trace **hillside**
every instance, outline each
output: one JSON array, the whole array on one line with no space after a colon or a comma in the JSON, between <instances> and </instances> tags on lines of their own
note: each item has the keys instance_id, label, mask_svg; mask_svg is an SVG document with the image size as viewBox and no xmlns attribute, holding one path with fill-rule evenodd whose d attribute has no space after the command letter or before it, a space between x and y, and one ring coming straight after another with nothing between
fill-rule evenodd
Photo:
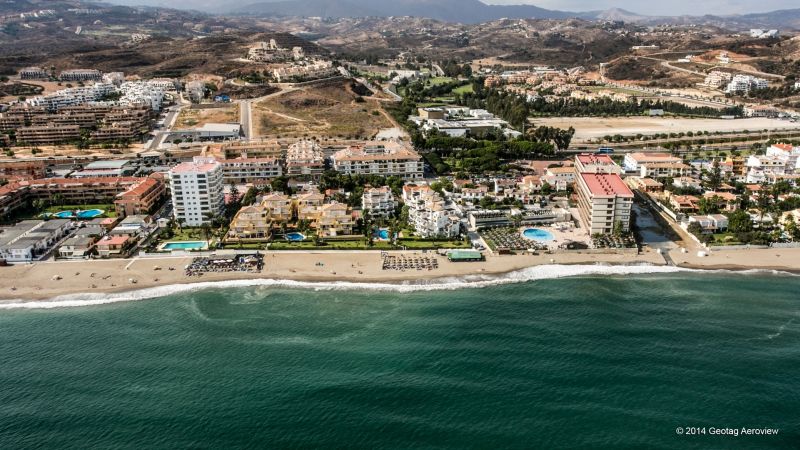
<instances>
[{"instance_id":1,"label":"hillside","mask_svg":"<svg viewBox=\"0 0 800 450\"><path fill-rule=\"evenodd\" d=\"M402 16L422 17L457 23L477 23L504 18L569 18L575 14L549 10L530 5L488 5L476 0L396 0L389 2L377 2L370 0L311 0L295 1L264 2L251 4L234 10L234 13L263 16L267 15L290 16L316 16L333 18L352 17L379 17Z\"/></svg>"},{"instance_id":2,"label":"hillside","mask_svg":"<svg viewBox=\"0 0 800 450\"><path fill-rule=\"evenodd\" d=\"M273 38L286 47L301 46L310 54L325 53L324 49L299 37L286 33L270 31L245 18L227 19L189 11L150 8L144 9L103 5L77 1L39 2L31 0L22 5L22 13L47 5L55 14L23 18L18 15L8 15L0 18L0 74L12 74L23 67L33 65L53 66L57 70L79 67L91 67L107 71L116 71L149 76L183 76L191 71L219 74L242 70L241 65L232 61L246 54L246 48L256 42ZM92 8L92 14L77 14L69 8ZM139 42L132 41L132 35L145 35L150 37Z\"/></svg>"}]
</instances>

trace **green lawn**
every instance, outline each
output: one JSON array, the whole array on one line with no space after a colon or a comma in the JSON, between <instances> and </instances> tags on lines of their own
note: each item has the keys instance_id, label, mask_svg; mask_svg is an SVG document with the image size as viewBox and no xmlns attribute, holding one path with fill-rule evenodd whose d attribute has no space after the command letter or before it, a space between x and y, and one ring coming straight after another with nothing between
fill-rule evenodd
<instances>
[{"instance_id":1,"label":"green lawn","mask_svg":"<svg viewBox=\"0 0 800 450\"><path fill-rule=\"evenodd\" d=\"M417 239L400 239L397 247L393 247L389 242L376 240L371 247L367 245L364 239L350 239L344 240L330 239L324 241L323 246L316 246L313 241L309 240L300 242L276 241L269 245L269 250L395 250L403 247L414 250L449 248L469 248L469 243L465 241L445 240L437 241ZM228 246L228 248L238 248L235 244Z\"/></svg>"},{"instance_id":2,"label":"green lawn","mask_svg":"<svg viewBox=\"0 0 800 450\"><path fill-rule=\"evenodd\" d=\"M711 235L715 240L711 243L714 245L724 246L725 245L741 245L742 243L738 241L733 233L718 233Z\"/></svg>"},{"instance_id":3,"label":"green lawn","mask_svg":"<svg viewBox=\"0 0 800 450\"><path fill-rule=\"evenodd\" d=\"M463 86L453 89L452 93L462 95L466 93L473 93L474 91L473 86L472 84L468 84Z\"/></svg>"},{"instance_id":4,"label":"green lawn","mask_svg":"<svg viewBox=\"0 0 800 450\"><path fill-rule=\"evenodd\" d=\"M426 85L429 85L434 86L444 84L455 81L455 79L450 77L435 77L426 81Z\"/></svg>"}]
</instances>

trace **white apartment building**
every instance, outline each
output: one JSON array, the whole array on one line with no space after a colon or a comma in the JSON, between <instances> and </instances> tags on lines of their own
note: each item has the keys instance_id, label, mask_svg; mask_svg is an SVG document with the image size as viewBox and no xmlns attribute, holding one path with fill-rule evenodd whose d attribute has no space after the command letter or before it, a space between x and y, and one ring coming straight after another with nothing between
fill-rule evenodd
<instances>
[{"instance_id":1,"label":"white apartment building","mask_svg":"<svg viewBox=\"0 0 800 450\"><path fill-rule=\"evenodd\" d=\"M101 81L103 73L98 70L92 69L74 69L72 70L66 70L61 72L59 78L63 81Z\"/></svg>"},{"instance_id":2,"label":"white apartment building","mask_svg":"<svg viewBox=\"0 0 800 450\"><path fill-rule=\"evenodd\" d=\"M643 178L683 177L691 172L691 166L682 163L666 162L647 162L639 165L640 171L639 176Z\"/></svg>"},{"instance_id":3,"label":"white apartment building","mask_svg":"<svg viewBox=\"0 0 800 450\"><path fill-rule=\"evenodd\" d=\"M735 94L746 94L751 90L760 89L764 89L769 86L768 81L764 79L748 75L736 74L727 86L725 92Z\"/></svg>"},{"instance_id":4,"label":"white apartment building","mask_svg":"<svg viewBox=\"0 0 800 450\"><path fill-rule=\"evenodd\" d=\"M457 237L460 232L460 218L453 212L447 210L443 199L428 186L412 186L406 185L403 190L403 199L409 211L409 222L420 236L424 238L441 237Z\"/></svg>"},{"instance_id":5,"label":"white apartment building","mask_svg":"<svg viewBox=\"0 0 800 450\"><path fill-rule=\"evenodd\" d=\"M49 78L49 73L41 67L27 67L19 71L19 77L22 79L45 79L45 80Z\"/></svg>"},{"instance_id":6,"label":"white apartment building","mask_svg":"<svg viewBox=\"0 0 800 450\"><path fill-rule=\"evenodd\" d=\"M682 163L682 159L671 155L667 153L647 153L638 152L634 153L630 153L626 154L623 163L623 167L626 172L640 172L640 164L651 163Z\"/></svg>"},{"instance_id":7,"label":"white apartment building","mask_svg":"<svg viewBox=\"0 0 800 450\"><path fill-rule=\"evenodd\" d=\"M325 159L324 154L320 146L316 141L310 140L301 140L289 146L286 155L286 171L288 175L302 175L319 176L325 171Z\"/></svg>"},{"instance_id":8,"label":"white apartment building","mask_svg":"<svg viewBox=\"0 0 800 450\"><path fill-rule=\"evenodd\" d=\"M728 72L716 71L710 71L707 75L702 85L712 88L716 89L726 85L731 82L734 75Z\"/></svg>"},{"instance_id":9,"label":"white apartment building","mask_svg":"<svg viewBox=\"0 0 800 450\"><path fill-rule=\"evenodd\" d=\"M614 162L611 156L599 154L582 154L576 155L575 162L574 173L582 172L589 173L605 173L622 174L622 168Z\"/></svg>"},{"instance_id":10,"label":"white apartment building","mask_svg":"<svg viewBox=\"0 0 800 450\"><path fill-rule=\"evenodd\" d=\"M119 101L120 105L133 106L146 106L150 108L154 111L160 111L164 98L164 91L160 88L155 86L148 82L136 81L138 82L125 82L120 85L119 90L122 95Z\"/></svg>"},{"instance_id":11,"label":"white apartment building","mask_svg":"<svg viewBox=\"0 0 800 450\"><path fill-rule=\"evenodd\" d=\"M236 159L228 159L219 161L222 166L224 182L227 184L232 183L238 184L243 183L249 183L262 184L271 179L283 175L283 170L279 160L275 158L240 158Z\"/></svg>"},{"instance_id":12,"label":"white apartment building","mask_svg":"<svg viewBox=\"0 0 800 450\"><path fill-rule=\"evenodd\" d=\"M203 99L205 95L205 84L201 81L191 81L186 84L185 89L187 94L192 102L196 103L200 103Z\"/></svg>"},{"instance_id":13,"label":"white apartment building","mask_svg":"<svg viewBox=\"0 0 800 450\"><path fill-rule=\"evenodd\" d=\"M160 89L165 92L176 92L178 87L176 80L168 78L153 78L155 79L148 80L147 83L155 88Z\"/></svg>"},{"instance_id":14,"label":"white apartment building","mask_svg":"<svg viewBox=\"0 0 800 450\"><path fill-rule=\"evenodd\" d=\"M766 150L766 156L771 157L776 157L785 160L787 172L791 173L793 167L795 170L800 169L800 147L794 147L790 144L774 144Z\"/></svg>"},{"instance_id":15,"label":"white apartment building","mask_svg":"<svg viewBox=\"0 0 800 450\"><path fill-rule=\"evenodd\" d=\"M0 258L10 262L30 262L45 253L67 234L73 225L69 219L53 219L48 221L36 220L27 220L9 227L0 227Z\"/></svg>"},{"instance_id":16,"label":"white apartment building","mask_svg":"<svg viewBox=\"0 0 800 450\"><path fill-rule=\"evenodd\" d=\"M65 107L83 104L99 100L106 95L115 92L115 87L107 83L96 83L91 86L69 88L60 90L45 96L37 96L26 100L26 103L35 107L44 107L50 111L53 112Z\"/></svg>"},{"instance_id":17,"label":"white apartment building","mask_svg":"<svg viewBox=\"0 0 800 450\"><path fill-rule=\"evenodd\" d=\"M192 162L185 162L176 166L169 171L169 179L175 220L182 222L189 226L199 226L210 221L208 215L220 215L224 213L224 183L222 165L213 158L195 157Z\"/></svg>"},{"instance_id":18,"label":"white apartment building","mask_svg":"<svg viewBox=\"0 0 800 450\"><path fill-rule=\"evenodd\" d=\"M577 178L578 203L581 221L590 234L605 234L612 233L616 224L620 224L623 231L628 231L630 227L631 210L634 195L618 174L580 173Z\"/></svg>"},{"instance_id":19,"label":"white apartment building","mask_svg":"<svg viewBox=\"0 0 800 450\"><path fill-rule=\"evenodd\" d=\"M422 179L424 169L422 157L408 145L400 141L392 141L384 141L368 142L362 145L352 146L337 152L331 158L333 169L341 173L352 175L365 175L370 174L386 176L399 176L405 179Z\"/></svg>"},{"instance_id":20,"label":"white apartment building","mask_svg":"<svg viewBox=\"0 0 800 450\"><path fill-rule=\"evenodd\" d=\"M784 144L778 144L775 146L770 147L765 155L753 155L749 156L745 163L747 170L746 183L755 183L770 182L776 179L774 175L792 175L796 173L798 169L798 159L800 152L795 150L787 151L781 148Z\"/></svg>"},{"instance_id":21,"label":"white apartment building","mask_svg":"<svg viewBox=\"0 0 800 450\"><path fill-rule=\"evenodd\" d=\"M389 218L394 212L397 204L391 190L388 186L385 186L377 188L369 187L364 190L362 197L362 209L369 212L371 217Z\"/></svg>"}]
</instances>

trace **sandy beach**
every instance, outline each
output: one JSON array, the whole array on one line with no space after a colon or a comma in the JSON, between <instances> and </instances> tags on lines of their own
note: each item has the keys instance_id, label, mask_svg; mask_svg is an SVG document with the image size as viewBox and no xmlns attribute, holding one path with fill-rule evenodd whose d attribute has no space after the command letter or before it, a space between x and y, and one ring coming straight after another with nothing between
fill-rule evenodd
<instances>
[{"instance_id":1,"label":"sandy beach","mask_svg":"<svg viewBox=\"0 0 800 450\"><path fill-rule=\"evenodd\" d=\"M647 251L639 255L609 254L597 254L582 252L567 252L535 255L489 256L486 261L453 263L439 255L439 268L434 270L382 270L380 252L266 252L264 269L259 273L207 273L200 277L185 275L184 267L191 262L191 257L178 257L58 262L46 262L0 268L0 300L43 300L71 294L124 292L162 286L234 280L267 279L312 282L401 283L475 275L496 276L523 269L547 264L568 265L666 265L665 258L654 251ZM673 251L669 254L676 265L688 268L742 270L752 269L800 271L800 249L767 249L716 252L706 257L698 257L696 252L684 253Z\"/></svg>"}]
</instances>

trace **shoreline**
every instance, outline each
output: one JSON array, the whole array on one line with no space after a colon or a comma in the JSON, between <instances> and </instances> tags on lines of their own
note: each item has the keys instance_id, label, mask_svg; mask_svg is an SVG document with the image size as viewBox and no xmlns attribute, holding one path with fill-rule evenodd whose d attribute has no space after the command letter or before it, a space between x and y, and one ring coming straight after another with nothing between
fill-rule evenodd
<instances>
[{"instance_id":1,"label":"shoreline","mask_svg":"<svg viewBox=\"0 0 800 450\"><path fill-rule=\"evenodd\" d=\"M382 270L379 253L325 252L308 252L289 254L278 252L266 252L264 269L258 273L208 273L200 277L186 275L183 270L193 257L176 257L109 260L90 260L46 262L0 268L4 280L0 287L0 306L10 303L52 301L62 298L86 297L97 298L105 294L114 295L131 294L159 288L178 287L189 289L223 284L229 282L257 285L282 285L296 284L309 288L348 283L353 288L373 286L410 290L437 287L441 289L476 287L503 282L519 282L602 272L606 270L611 273L660 272L691 270L745 272L754 270L783 272L800 276L800 249L754 249L731 252L718 252L703 258L673 250L668 254L675 264L668 265L664 257L652 250L637 255L571 252L536 255L488 256L486 261L452 263L441 257L439 270L412 270L402 271ZM583 266L577 273L572 273L570 267ZM396 252L400 254L420 255L420 252ZM535 270L551 271L542 275Z\"/></svg>"}]
</instances>

